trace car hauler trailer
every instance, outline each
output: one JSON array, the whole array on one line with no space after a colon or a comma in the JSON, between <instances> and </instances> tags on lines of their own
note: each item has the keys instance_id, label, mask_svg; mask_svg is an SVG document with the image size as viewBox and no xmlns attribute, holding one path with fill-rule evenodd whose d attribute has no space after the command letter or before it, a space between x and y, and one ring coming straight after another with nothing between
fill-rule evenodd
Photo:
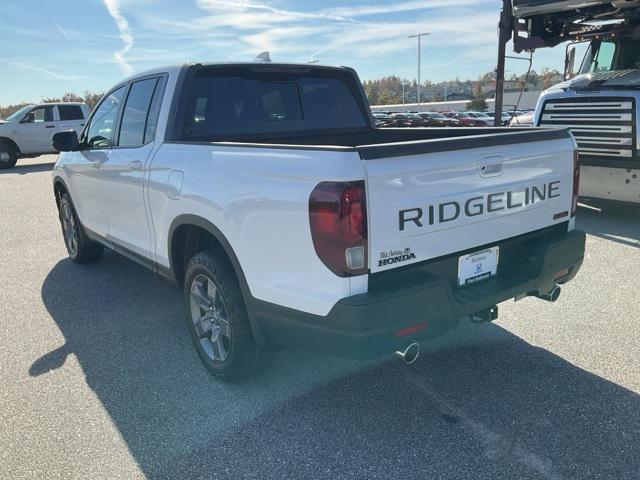
<instances>
[{"instance_id":1,"label":"car hauler trailer","mask_svg":"<svg viewBox=\"0 0 640 480\"><path fill-rule=\"evenodd\" d=\"M499 25L499 50L495 112L501 112L505 62L507 41L513 40L513 50L518 53L566 43L564 81L543 92L538 102L534 117L534 126L567 126L572 131L579 147L581 170L580 196L634 203L640 203L640 164L638 119L640 111L640 1L564 0L504 0ZM576 44L584 44L585 52L580 64L576 63Z\"/></svg>"}]
</instances>

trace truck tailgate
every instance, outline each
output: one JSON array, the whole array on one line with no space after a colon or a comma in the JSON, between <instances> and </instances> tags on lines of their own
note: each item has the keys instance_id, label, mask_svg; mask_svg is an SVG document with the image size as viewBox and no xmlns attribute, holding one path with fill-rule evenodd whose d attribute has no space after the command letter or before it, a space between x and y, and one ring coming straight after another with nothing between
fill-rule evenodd
<instances>
[{"instance_id":1,"label":"truck tailgate","mask_svg":"<svg viewBox=\"0 0 640 480\"><path fill-rule=\"evenodd\" d=\"M366 170L370 271L374 273L460 252L464 252L569 220L572 200L574 141L566 130L551 130L533 129L526 132L496 134L450 139L363 146L358 148Z\"/></svg>"}]
</instances>

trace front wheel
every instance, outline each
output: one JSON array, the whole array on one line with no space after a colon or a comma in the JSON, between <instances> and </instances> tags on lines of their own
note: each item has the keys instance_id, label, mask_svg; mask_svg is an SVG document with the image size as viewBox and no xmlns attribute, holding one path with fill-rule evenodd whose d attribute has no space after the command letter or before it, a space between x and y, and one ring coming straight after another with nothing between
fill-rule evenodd
<instances>
[{"instance_id":1,"label":"front wheel","mask_svg":"<svg viewBox=\"0 0 640 480\"><path fill-rule=\"evenodd\" d=\"M222 380L231 381L247 377L253 373L258 363L259 350L254 340L245 306L238 281L232 268L226 259L218 255L213 251L205 251L195 255L188 264L185 277L184 295L187 325L198 355L209 372Z\"/></svg>"},{"instance_id":2,"label":"front wheel","mask_svg":"<svg viewBox=\"0 0 640 480\"><path fill-rule=\"evenodd\" d=\"M66 248L69 256L71 260L77 263L88 263L96 261L102 257L104 248L100 245L90 240L86 235L81 225L69 196L67 193L63 193L60 198L59 209L59 216Z\"/></svg>"},{"instance_id":3,"label":"front wheel","mask_svg":"<svg viewBox=\"0 0 640 480\"><path fill-rule=\"evenodd\" d=\"M12 168L16 165L18 157L17 151L10 145L6 143L0 143L0 169L8 169Z\"/></svg>"}]
</instances>

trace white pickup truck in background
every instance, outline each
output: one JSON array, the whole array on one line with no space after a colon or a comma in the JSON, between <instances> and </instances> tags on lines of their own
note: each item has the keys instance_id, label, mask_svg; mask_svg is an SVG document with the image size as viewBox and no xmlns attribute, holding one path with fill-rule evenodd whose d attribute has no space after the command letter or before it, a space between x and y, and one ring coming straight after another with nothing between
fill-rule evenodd
<instances>
[{"instance_id":1,"label":"white pickup truck in background","mask_svg":"<svg viewBox=\"0 0 640 480\"><path fill-rule=\"evenodd\" d=\"M0 120L0 169L6 169L14 167L19 157L31 157L45 154L56 153L52 145L52 135L61 131L74 130L79 134L84 126L91 110L86 103L79 103L65 102L63 103L46 103L26 106L11 115L4 120Z\"/></svg>"},{"instance_id":2,"label":"white pickup truck in background","mask_svg":"<svg viewBox=\"0 0 640 480\"><path fill-rule=\"evenodd\" d=\"M106 246L175 281L183 291L187 324L198 353L206 367L219 378L234 379L250 374L259 362L259 353L268 345L295 345L350 358L369 358L400 351L408 362L418 356L419 343L450 330L464 317L493 321L499 302L529 295L556 301L562 284L574 278L583 261L585 235L574 230L579 172L574 140L566 129L527 128L377 129L359 79L352 69L314 65L250 64L195 64L153 70L121 82L97 106L79 138L74 131L55 134L54 146L62 152L53 171L53 186L69 257L79 263L98 260Z\"/></svg>"}]
</instances>

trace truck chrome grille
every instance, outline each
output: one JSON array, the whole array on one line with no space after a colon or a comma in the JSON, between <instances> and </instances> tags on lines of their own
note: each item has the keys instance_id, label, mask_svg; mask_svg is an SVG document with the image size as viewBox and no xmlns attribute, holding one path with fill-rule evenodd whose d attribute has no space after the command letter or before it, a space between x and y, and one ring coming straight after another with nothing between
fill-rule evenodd
<instances>
[{"instance_id":1,"label":"truck chrome grille","mask_svg":"<svg viewBox=\"0 0 640 480\"><path fill-rule=\"evenodd\" d=\"M555 99L545 102L539 124L541 126L565 126L571 130L578 144L581 157L632 159L635 155L636 148L635 135L635 106L633 98L615 98L594 97L588 98Z\"/></svg>"}]
</instances>

